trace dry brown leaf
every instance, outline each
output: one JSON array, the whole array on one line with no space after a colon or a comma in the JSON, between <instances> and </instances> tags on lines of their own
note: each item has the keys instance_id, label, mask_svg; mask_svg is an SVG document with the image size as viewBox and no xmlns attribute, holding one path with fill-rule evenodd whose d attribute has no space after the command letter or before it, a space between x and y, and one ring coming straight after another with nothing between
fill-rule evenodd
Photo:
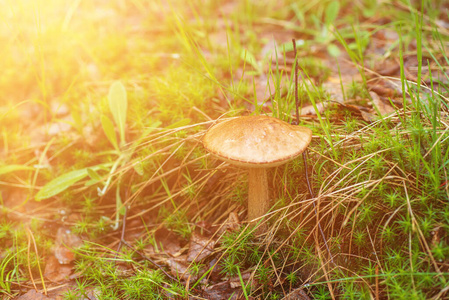
<instances>
[{"instance_id":1,"label":"dry brown leaf","mask_svg":"<svg viewBox=\"0 0 449 300\"><path fill-rule=\"evenodd\" d=\"M374 70L377 73L382 76L395 76L400 74L400 66L399 62L394 59L388 59L377 63Z\"/></svg>"},{"instance_id":2,"label":"dry brown leaf","mask_svg":"<svg viewBox=\"0 0 449 300\"><path fill-rule=\"evenodd\" d=\"M219 236L223 234L225 232L229 231L231 232L239 229L241 225L237 214L235 212L231 212L228 217L224 223L220 228L217 233Z\"/></svg>"},{"instance_id":3,"label":"dry brown leaf","mask_svg":"<svg viewBox=\"0 0 449 300\"><path fill-rule=\"evenodd\" d=\"M45 296L45 295L34 290L30 290L25 294L14 299L19 300L48 300L55 299Z\"/></svg>"},{"instance_id":4,"label":"dry brown leaf","mask_svg":"<svg viewBox=\"0 0 449 300\"><path fill-rule=\"evenodd\" d=\"M316 106L316 110L313 105L309 105L301 108L299 112L301 116L302 115L317 115L317 109L320 114L324 112L325 110L331 106L335 105L335 103L329 102L324 102L320 103L317 103Z\"/></svg>"},{"instance_id":5,"label":"dry brown leaf","mask_svg":"<svg viewBox=\"0 0 449 300\"><path fill-rule=\"evenodd\" d=\"M212 240L199 234L195 233L193 233L190 240L188 253L187 256L187 261L190 262L196 261L196 262L200 261L206 257L213 253L216 242L216 240Z\"/></svg>"},{"instance_id":6,"label":"dry brown leaf","mask_svg":"<svg viewBox=\"0 0 449 300\"><path fill-rule=\"evenodd\" d=\"M376 116L368 112L362 111L361 113L363 120L367 122L371 122L375 121L376 117Z\"/></svg>"},{"instance_id":7,"label":"dry brown leaf","mask_svg":"<svg viewBox=\"0 0 449 300\"><path fill-rule=\"evenodd\" d=\"M374 85L371 85L369 86L369 90L375 93L380 96L389 97L391 98L397 96L397 91L388 87L378 84Z\"/></svg>"},{"instance_id":8,"label":"dry brown leaf","mask_svg":"<svg viewBox=\"0 0 449 300\"><path fill-rule=\"evenodd\" d=\"M204 295L205 298L211 300L220 300L224 299L237 300L242 299L240 298L243 294L240 288L231 288L229 282L225 281L205 288ZM249 297L249 299L254 299L251 297Z\"/></svg>"},{"instance_id":9,"label":"dry brown leaf","mask_svg":"<svg viewBox=\"0 0 449 300\"><path fill-rule=\"evenodd\" d=\"M70 230L64 227L60 227L57 232L56 239L56 244L54 248L54 254L56 258L60 264L67 264L71 263L74 259L74 254L72 250L74 248L80 247L82 245L82 241L80 237L76 235Z\"/></svg>"},{"instance_id":10,"label":"dry brown leaf","mask_svg":"<svg viewBox=\"0 0 449 300\"><path fill-rule=\"evenodd\" d=\"M298 288L287 295L282 299L285 300L311 300L311 298L304 292L303 288Z\"/></svg>"},{"instance_id":11,"label":"dry brown leaf","mask_svg":"<svg viewBox=\"0 0 449 300\"><path fill-rule=\"evenodd\" d=\"M375 93L373 92L369 92L374 104L377 108L379 112L382 116L385 116L395 112L396 111L392 106L385 102L381 100L379 96Z\"/></svg>"},{"instance_id":12,"label":"dry brown leaf","mask_svg":"<svg viewBox=\"0 0 449 300\"><path fill-rule=\"evenodd\" d=\"M157 245L158 250L175 257L180 255L180 252L182 248L181 243L181 242L178 236L171 231L170 231L165 228L160 228L162 229L157 230L155 234L155 237Z\"/></svg>"},{"instance_id":13,"label":"dry brown leaf","mask_svg":"<svg viewBox=\"0 0 449 300\"><path fill-rule=\"evenodd\" d=\"M170 272L176 277L181 279L185 281L189 280L190 281L194 281L198 279L198 275L192 275L189 270L189 265L188 265L186 260L187 256L185 255L181 255L180 257L176 258L169 258L166 262L170 269Z\"/></svg>"},{"instance_id":14,"label":"dry brown leaf","mask_svg":"<svg viewBox=\"0 0 449 300\"><path fill-rule=\"evenodd\" d=\"M330 99L337 102L343 102L344 100L344 96L341 87L341 83L339 78L330 77L327 81L322 84L322 86L326 92L330 95ZM345 83L345 81L343 81L343 77L342 76L343 85L346 85L350 83Z\"/></svg>"},{"instance_id":15,"label":"dry brown leaf","mask_svg":"<svg viewBox=\"0 0 449 300\"><path fill-rule=\"evenodd\" d=\"M229 281L230 287L233 288L241 287L241 281L239 276L236 276L229 279ZM248 283L248 281L251 277L251 272L245 272L241 274L244 284L247 285ZM250 284L251 286L255 286L255 284L254 279L252 279Z\"/></svg>"},{"instance_id":16,"label":"dry brown leaf","mask_svg":"<svg viewBox=\"0 0 449 300\"><path fill-rule=\"evenodd\" d=\"M65 264L63 265L59 263L57 258L54 256L49 256L46 262L45 268L44 275L49 281L54 282L60 282L68 279L70 275L72 272L73 267L74 266Z\"/></svg>"}]
</instances>

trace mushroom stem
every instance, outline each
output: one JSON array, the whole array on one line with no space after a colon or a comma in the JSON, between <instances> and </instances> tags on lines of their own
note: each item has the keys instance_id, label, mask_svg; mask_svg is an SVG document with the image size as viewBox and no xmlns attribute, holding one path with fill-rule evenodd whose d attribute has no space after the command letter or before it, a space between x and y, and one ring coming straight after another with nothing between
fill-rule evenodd
<instances>
[{"instance_id":1,"label":"mushroom stem","mask_svg":"<svg viewBox=\"0 0 449 300\"><path fill-rule=\"evenodd\" d=\"M269 199L268 188L267 169L265 168L250 168L248 178L249 189L248 196L248 221L253 222L253 220L258 218L264 215L268 212L269 208ZM263 233L266 229L266 225L264 224L259 228L258 233ZM259 219L255 223L260 221Z\"/></svg>"}]
</instances>

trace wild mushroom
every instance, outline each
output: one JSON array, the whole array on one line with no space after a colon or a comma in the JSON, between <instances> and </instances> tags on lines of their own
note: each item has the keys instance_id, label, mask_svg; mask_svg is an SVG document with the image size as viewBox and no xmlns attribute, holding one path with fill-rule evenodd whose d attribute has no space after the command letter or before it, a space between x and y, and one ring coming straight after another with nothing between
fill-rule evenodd
<instances>
[{"instance_id":1,"label":"wild mushroom","mask_svg":"<svg viewBox=\"0 0 449 300\"><path fill-rule=\"evenodd\" d=\"M249 169L248 182L249 189L248 194L248 221L253 221L265 215L270 207L267 174L268 168L284 164L300 155L307 147L311 141L312 133L308 127L294 126L275 118L267 116L245 116L224 121L213 126L207 131L203 138L203 144L206 150L218 158L234 165ZM258 232L266 231L263 226Z\"/></svg>"}]
</instances>

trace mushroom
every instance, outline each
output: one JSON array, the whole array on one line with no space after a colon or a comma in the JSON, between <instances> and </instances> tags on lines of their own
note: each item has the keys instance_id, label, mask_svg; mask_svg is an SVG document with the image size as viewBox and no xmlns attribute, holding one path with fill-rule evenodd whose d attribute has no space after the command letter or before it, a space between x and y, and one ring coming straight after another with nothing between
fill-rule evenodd
<instances>
[{"instance_id":1,"label":"mushroom","mask_svg":"<svg viewBox=\"0 0 449 300\"><path fill-rule=\"evenodd\" d=\"M249 169L248 180L248 221L253 222L267 213L270 207L269 200L267 173L268 168L284 164L300 155L307 147L311 141L312 133L309 128L291 125L273 117L259 115L239 117L221 122L211 127L203 137L203 147L218 159L228 162L233 165ZM257 231L261 233L265 232L267 227L263 226Z\"/></svg>"}]
</instances>

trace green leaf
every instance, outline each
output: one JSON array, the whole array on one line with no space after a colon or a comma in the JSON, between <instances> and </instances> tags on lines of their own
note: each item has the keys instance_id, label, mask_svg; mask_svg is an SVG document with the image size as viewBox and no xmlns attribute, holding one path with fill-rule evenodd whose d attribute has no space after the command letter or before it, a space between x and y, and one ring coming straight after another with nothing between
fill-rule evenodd
<instances>
[{"instance_id":1,"label":"green leaf","mask_svg":"<svg viewBox=\"0 0 449 300\"><path fill-rule=\"evenodd\" d=\"M88 170L86 169L91 169L93 171L104 170L108 170L112 165L111 161L107 163L101 164L86 168L72 171L64 174L52 180L45 185L43 187L36 195L35 198L36 201L40 201L51 197L56 195L65 190L84 178L89 175Z\"/></svg>"},{"instance_id":2,"label":"green leaf","mask_svg":"<svg viewBox=\"0 0 449 300\"><path fill-rule=\"evenodd\" d=\"M9 165L1 166L0 169L0 175L1 175L17 171L24 170L34 170L34 168L27 166L23 165L19 165L13 164L15 165Z\"/></svg>"},{"instance_id":3,"label":"green leaf","mask_svg":"<svg viewBox=\"0 0 449 300\"><path fill-rule=\"evenodd\" d=\"M329 54L333 57L338 57L341 53L340 49L334 44L330 44L327 46L327 50Z\"/></svg>"},{"instance_id":4,"label":"green leaf","mask_svg":"<svg viewBox=\"0 0 449 300\"><path fill-rule=\"evenodd\" d=\"M241 59L242 59L252 66L259 74L261 73L261 69L254 55L245 49L242 49L241 53L240 54Z\"/></svg>"},{"instance_id":5,"label":"green leaf","mask_svg":"<svg viewBox=\"0 0 449 300\"><path fill-rule=\"evenodd\" d=\"M98 184L99 181L95 179L88 179L90 180L86 180L84 184L85 187L89 187L93 185Z\"/></svg>"},{"instance_id":6,"label":"green leaf","mask_svg":"<svg viewBox=\"0 0 449 300\"><path fill-rule=\"evenodd\" d=\"M127 108L127 94L125 88L121 82L114 82L110 87L108 96L109 106L115 122L118 127L120 135L121 144L125 144L125 128Z\"/></svg>"},{"instance_id":7,"label":"green leaf","mask_svg":"<svg viewBox=\"0 0 449 300\"><path fill-rule=\"evenodd\" d=\"M36 201L40 201L51 197L56 195L65 190L76 183L84 178L88 175L87 168L83 169L75 170L62 175L52 180L48 183L36 194L35 199Z\"/></svg>"},{"instance_id":8,"label":"green leaf","mask_svg":"<svg viewBox=\"0 0 449 300\"><path fill-rule=\"evenodd\" d=\"M87 168L87 173L91 179L98 181L102 180L101 179L101 176L94 170L91 168Z\"/></svg>"},{"instance_id":9,"label":"green leaf","mask_svg":"<svg viewBox=\"0 0 449 300\"><path fill-rule=\"evenodd\" d=\"M334 23L338 15L340 7L340 3L337 1L333 1L326 7L325 16L325 22L327 26L328 26Z\"/></svg>"},{"instance_id":10,"label":"green leaf","mask_svg":"<svg viewBox=\"0 0 449 300\"><path fill-rule=\"evenodd\" d=\"M103 115L100 118L103 129L108 139L114 147L114 148L118 150L118 145L115 131L114 126L112 122L107 116Z\"/></svg>"}]
</instances>

